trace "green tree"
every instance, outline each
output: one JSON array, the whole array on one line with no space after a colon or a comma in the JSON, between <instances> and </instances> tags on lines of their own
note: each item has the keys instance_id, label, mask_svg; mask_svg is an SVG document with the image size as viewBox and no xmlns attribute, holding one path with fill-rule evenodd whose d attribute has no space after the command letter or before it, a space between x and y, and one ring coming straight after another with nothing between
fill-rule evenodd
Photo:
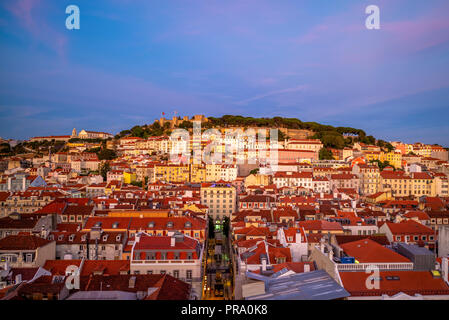
<instances>
[{"instance_id":1,"label":"green tree","mask_svg":"<svg viewBox=\"0 0 449 320\"><path fill-rule=\"evenodd\" d=\"M178 126L179 128L188 129L194 128L193 127L193 123L190 121L185 121L185 120L180 124Z\"/></svg>"},{"instance_id":2,"label":"green tree","mask_svg":"<svg viewBox=\"0 0 449 320\"><path fill-rule=\"evenodd\" d=\"M389 143L387 143L385 147L388 151L389 152L393 151L395 149L394 146Z\"/></svg>"},{"instance_id":3,"label":"green tree","mask_svg":"<svg viewBox=\"0 0 449 320\"><path fill-rule=\"evenodd\" d=\"M324 147L329 148L343 149L345 145L345 142L342 136L342 135L339 134L335 132L327 132L322 136L321 141L323 143Z\"/></svg>"},{"instance_id":4,"label":"green tree","mask_svg":"<svg viewBox=\"0 0 449 320\"><path fill-rule=\"evenodd\" d=\"M0 153L9 153L11 152L11 148L9 144L10 143L4 143L0 144Z\"/></svg>"},{"instance_id":5,"label":"green tree","mask_svg":"<svg viewBox=\"0 0 449 320\"><path fill-rule=\"evenodd\" d=\"M381 172L382 171L387 167L392 165L388 162L390 161L385 161L383 162L379 160L371 160L370 163L376 163L378 166Z\"/></svg>"},{"instance_id":6,"label":"green tree","mask_svg":"<svg viewBox=\"0 0 449 320\"><path fill-rule=\"evenodd\" d=\"M112 160L116 158L117 158L116 152L110 149L104 148L102 150L98 152L98 156L100 160Z\"/></svg>"},{"instance_id":7,"label":"green tree","mask_svg":"<svg viewBox=\"0 0 449 320\"><path fill-rule=\"evenodd\" d=\"M229 217L225 216L223 222L223 233L227 238L229 235L230 225L230 221Z\"/></svg>"},{"instance_id":8,"label":"green tree","mask_svg":"<svg viewBox=\"0 0 449 320\"><path fill-rule=\"evenodd\" d=\"M107 179L107 171L108 173L111 169L109 162L105 161L100 164L99 171L100 174L103 178L105 182Z\"/></svg>"},{"instance_id":9,"label":"green tree","mask_svg":"<svg viewBox=\"0 0 449 320\"><path fill-rule=\"evenodd\" d=\"M209 239L213 239L215 235L214 229L214 225L212 216L209 215L208 220L208 233Z\"/></svg>"},{"instance_id":10,"label":"green tree","mask_svg":"<svg viewBox=\"0 0 449 320\"><path fill-rule=\"evenodd\" d=\"M252 170L251 169L250 174L258 174L259 172L259 168L256 168Z\"/></svg>"},{"instance_id":11,"label":"green tree","mask_svg":"<svg viewBox=\"0 0 449 320\"><path fill-rule=\"evenodd\" d=\"M147 175L144 179L144 187L146 188L148 184L149 178Z\"/></svg>"},{"instance_id":12,"label":"green tree","mask_svg":"<svg viewBox=\"0 0 449 320\"><path fill-rule=\"evenodd\" d=\"M319 159L322 160L334 160L334 159L333 155L331 151L325 148L321 148L319 152Z\"/></svg>"},{"instance_id":13,"label":"green tree","mask_svg":"<svg viewBox=\"0 0 449 320\"><path fill-rule=\"evenodd\" d=\"M144 129L140 126L134 126L131 130L131 135L134 137L138 137L142 138L144 135L144 131L145 133Z\"/></svg>"},{"instance_id":14,"label":"green tree","mask_svg":"<svg viewBox=\"0 0 449 320\"><path fill-rule=\"evenodd\" d=\"M133 181L132 180L131 185L136 186L142 188L142 181Z\"/></svg>"}]
</instances>

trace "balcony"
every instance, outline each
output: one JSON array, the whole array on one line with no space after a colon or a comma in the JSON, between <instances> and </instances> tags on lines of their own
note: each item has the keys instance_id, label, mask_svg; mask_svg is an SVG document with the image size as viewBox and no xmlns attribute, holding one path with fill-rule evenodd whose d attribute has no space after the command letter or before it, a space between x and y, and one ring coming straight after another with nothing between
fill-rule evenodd
<instances>
[{"instance_id":1,"label":"balcony","mask_svg":"<svg viewBox=\"0 0 449 320\"><path fill-rule=\"evenodd\" d=\"M357 263L351 264L337 264L338 271L365 271L368 267L372 267L374 266L378 268L382 271L395 270L413 270L413 263L409 262L411 263L361 263L355 264Z\"/></svg>"},{"instance_id":2,"label":"balcony","mask_svg":"<svg viewBox=\"0 0 449 320\"><path fill-rule=\"evenodd\" d=\"M198 260L132 260L131 263L132 264L171 264L169 263L174 264L174 263L181 264L193 264L197 262L200 262L199 258Z\"/></svg>"}]
</instances>

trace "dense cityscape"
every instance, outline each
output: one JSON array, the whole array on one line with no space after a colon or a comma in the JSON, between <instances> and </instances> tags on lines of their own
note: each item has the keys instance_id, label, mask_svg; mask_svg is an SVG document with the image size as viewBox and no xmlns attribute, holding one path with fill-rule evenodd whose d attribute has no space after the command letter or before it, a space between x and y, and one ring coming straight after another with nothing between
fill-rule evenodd
<instances>
[{"instance_id":1,"label":"dense cityscape","mask_svg":"<svg viewBox=\"0 0 449 320\"><path fill-rule=\"evenodd\" d=\"M385 308L395 302L398 317L406 317L429 303L426 313L448 310L449 288L449 1L371 0L324 1L308 0L132 0L16 0L0 2L0 312L4 318L85 316L91 318L141 317L169 319L276 319L328 313L332 319L373 315L385 319Z\"/></svg>"},{"instance_id":2,"label":"dense cityscape","mask_svg":"<svg viewBox=\"0 0 449 320\"><path fill-rule=\"evenodd\" d=\"M166 118L164 114L152 123L113 133L74 129L62 135L31 137L26 140L1 139L0 151L0 300L367 300L449 300L448 264L449 248L449 163L447 146L379 140L360 129L322 125L291 118L253 118L229 115L217 118L200 115Z\"/></svg>"}]
</instances>

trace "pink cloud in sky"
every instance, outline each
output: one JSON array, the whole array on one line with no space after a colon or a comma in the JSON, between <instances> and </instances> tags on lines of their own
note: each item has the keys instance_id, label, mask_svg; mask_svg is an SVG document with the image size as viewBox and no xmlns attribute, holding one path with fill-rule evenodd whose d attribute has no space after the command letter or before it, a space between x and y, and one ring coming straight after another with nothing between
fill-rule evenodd
<instances>
[{"instance_id":1,"label":"pink cloud in sky","mask_svg":"<svg viewBox=\"0 0 449 320\"><path fill-rule=\"evenodd\" d=\"M32 11L40 2L40 0L17 0L15 1L10 1L6 3L6 9L12 13L23 25L30 29L36 27L35 22L32 15Z\"/></svg>"},{"instance_id":2,"label":"pink cloud in sky","mask_svg":"<svg viewBox=\"0 0 449 320\"><path fill-rule=\"evenodd\" d=\"M392 39L396 46L415 52L423 50L449 41L449 20L446 16L442 16L439 14L430 14L420 19L411 21L402 21L387 23L384 24L383 29L393 37ZM447 8L445 12L449 11Z\"/></svg>"},{"instance_id":3,"label":"pink cloud in sky","mask_svg":"<svg viewBox=\"0 0 449 320\"><path fill-rule=\"evenodd\" d=\"M16 0L10 1L4 4L5 8L15 17L18 22L35 40L44 44L54 50L60 58L65 58L65 52L67 41L65 35L57 31L46 23L42 15L42 8L46 5L40 0Z\"/></svg>"}]
</instances>

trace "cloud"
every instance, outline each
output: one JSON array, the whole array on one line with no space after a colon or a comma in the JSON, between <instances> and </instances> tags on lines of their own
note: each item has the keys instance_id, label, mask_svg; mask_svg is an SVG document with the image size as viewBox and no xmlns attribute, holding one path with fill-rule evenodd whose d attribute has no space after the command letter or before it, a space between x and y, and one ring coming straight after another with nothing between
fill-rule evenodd
<instances>
[{"instance_id":1,"label":"cloud","mask_svg":"<svg viewBox=\"0 0 449 320\"><path fill-rule=\"evenodd\" d=\"M55 29L48 25L47 20L44 14L48 8L47 3L40 0L16 0L12 1L7 1L4 5L5 9L12 14L21 27L25 29L30 34L33 39L41 43L55 51L59 57L64 58L67 44L67 39L65 35L55 30Z\"/></svg>"},{"instance_id":2,"label":"cloud","mask_svg":"<svg viewBox=\"0 0 449 320\"><path fill-rule=\"evenodd\" d=\"M307 85L298 85L298 86L290 88L283 89L271 91L266 93L262 94L246 99L236 102L236 104L240 105L244 105L254 101L266 98L272 96L288 93L301 91L305 91L308 87Z\"/></svg>"}]
</instances>

